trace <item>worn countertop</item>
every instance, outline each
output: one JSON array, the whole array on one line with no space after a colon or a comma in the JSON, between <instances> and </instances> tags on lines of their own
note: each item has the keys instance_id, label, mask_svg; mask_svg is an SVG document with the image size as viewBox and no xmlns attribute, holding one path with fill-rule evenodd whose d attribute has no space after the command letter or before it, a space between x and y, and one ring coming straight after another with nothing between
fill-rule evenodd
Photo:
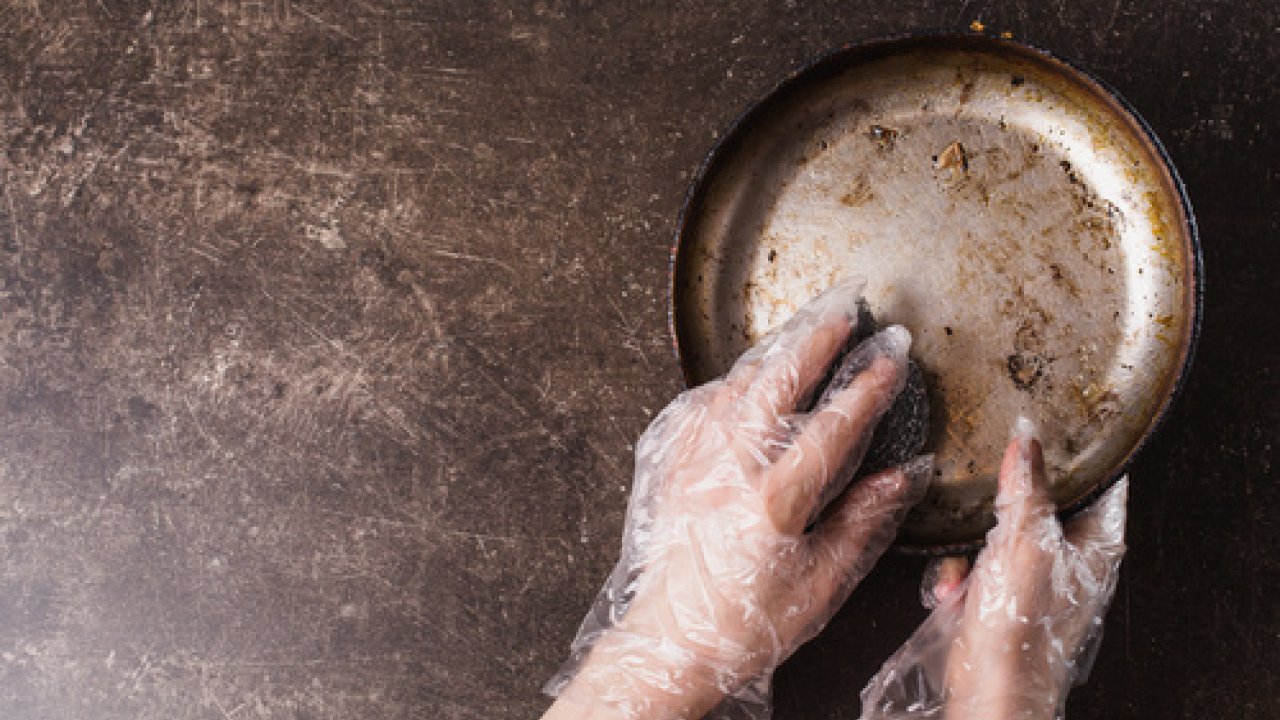
<instances>
[{"instance_id":1,"label":"worn countertop","mask_svg":"<svg viewBox=\"0 0 1280 720\"><path fill-rule=\"evenodd\" d=\"M536 690L561 659L586 606L613 561L629 484L630 443L680 386L665 321L668 244L689 178L720 130L776 80L822 50L850 41L924 29L966 30L974 19L1079 61L1114 84L1151 122L1182 171L1202 226L1208 291L1198 360L1165 430L1134 467L1131 548L1092 680L1071 696L1071 718L1276 718L1280 708L1280 490L1274 465L1280 423L1278 338L1280 17L1272 0L1221 2L794 2L685 5L581 2L381 4L356 0L183 0L175 3L0 0L0 715L9 720L531 719L546 705ZM777 718L855 718L858 688L924 615L915 605L919 560L886 559L824 635L783 668L777 684Z\"/></svg>"}]
</instances>

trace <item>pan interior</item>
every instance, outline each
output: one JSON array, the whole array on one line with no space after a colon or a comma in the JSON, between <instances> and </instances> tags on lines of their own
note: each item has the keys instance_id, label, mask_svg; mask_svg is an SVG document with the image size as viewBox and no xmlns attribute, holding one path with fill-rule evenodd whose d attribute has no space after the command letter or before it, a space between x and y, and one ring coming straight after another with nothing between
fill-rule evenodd
<instances>
[{"instance_id":1,"label":"pan interior","mask_svg":"<svg viewBox=\"0 0 1280 720\"><path fill-rule=\"evenodd\" d=\"M933 414L928 450L936 453L938 475L928 498L909 516L903 532L908 544L935 545L977 541L993 521L991 504L1000 457L1013 419L1022 412L1039 422L1056 501L1063 509L1080 500L1121 469L1170 396L1188 347L1192 321L1190 233L1180 198L1158 152L1133 118L1100 88L1065 66L1024 49L935 47L916 43L897 51L826 64L786 84L738 126L709 165L687 211L676 263L673 316L683 367L693 385L721 375L741 352L842 276L861 275L872 311L881 322L904 324L914 334L913 354L928 374Z\"/></svg>"}]
</instances>

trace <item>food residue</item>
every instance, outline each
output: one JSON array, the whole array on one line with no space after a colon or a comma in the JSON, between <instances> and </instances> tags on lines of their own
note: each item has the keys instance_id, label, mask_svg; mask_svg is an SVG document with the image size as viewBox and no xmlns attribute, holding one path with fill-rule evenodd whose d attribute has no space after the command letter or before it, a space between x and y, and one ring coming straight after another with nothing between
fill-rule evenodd
<instances>
[{"instance_id":1,"label":"food residue","mask_svg":"<svg viewBox=\"0 0 1280 720\"><path fill-rule=\"evenodd\" d=\"M968 172L968 158L964 146L958 140L948 146L934 158L935 169L950 169L954 179L958 179L961 174Z\"/></svg>"},{"instance_id":2,"label":"food residue","mask_svg":"<svg viewBox=\"0 0 1280 720\"><path fill-rule=\"evenodd\" d=\"M879 147L883 150L888 150L892 148L899 134L897 130L892 128L873 123L870 128L869 134L872 139L878 143Z\"/></svg>"}]
</instances>

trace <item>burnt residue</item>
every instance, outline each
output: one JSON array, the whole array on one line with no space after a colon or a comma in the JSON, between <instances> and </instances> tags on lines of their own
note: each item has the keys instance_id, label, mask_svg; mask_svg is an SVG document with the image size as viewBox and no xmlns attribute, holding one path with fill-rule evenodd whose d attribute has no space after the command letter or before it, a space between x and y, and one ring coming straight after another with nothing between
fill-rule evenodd
<instances>
[{"instance_id":1,"label":"burnt residue","mask_svg":"<svg viewBox=\"0 0 1280 720\"><path fill-rule=\"evenodd\" d=\"M840 202L844 205L850 207L856 207L870 202L875 196L870 180L864 175L856 177L847 189L840 197Z\"/></svg>"},{"instance_id":2,"label":"burnt residue","mask_svg":"<svg viewBox=\"0 0 1280 720\"><path fill-rule=\"evenodd\" d=\"M1056 358L1048 352L1047 335L1055 317L1025 291L1021 285L1015 291L1015 299L1004 302L1003 310L1007 315L1020 317L1013 339L1013 352L1007 355L1005 364L1007 376L1020 391L1030 391L1043 385L1047 374Z\"/></svg>"},{"instance_id":3,"label":"burnt residue","mask_svg":"<svg viewBox=\"0 0 1280 720\"><path fill-rule=\"evenodd\" d=\"M1034 355L1014 353L1007 356L1006 363L1008 377L1019 390L1031 392L1044 376L1044 361L1041 357Z\"/></svg>"},{"instance_id":4,"label":"burnt residue","mask_svg":"<svg viewBox=\"0 0 1280 720\"><path fill-rule=\"evenodd\" d=\"M1060 161L1059 165L1065 173L1069 182L1074 185L1080 185L1081 181L1070 161L1065 159Z\"/></svg>"},{"instance_id":5,"label":"burnt residue","mask_svg":"<svg viewBox=\"0 0 1280 720\"><path fill-rule=\"evenodd\" d=\"M1047 266L1050 272L1050 276L1054 282L1062 287L1073 297L1078 298L1082 297L1081 289L1072 276L1057 263L1051 263ZM1109 272L1115 272L1108 267Z\"/></svg>"},{"instance_id":6,"label":"burnt residue","mask_svg":"<svg viewBox=\"0 0 1280 720\"><path fill-rule=\"evenodd\" d=\"M876 124L872 124L867 134L871 140L876 143L879 149L883 151L892 150L899 136L899 131L893 128L887 126Z\"/></svg>"}]
</instances>

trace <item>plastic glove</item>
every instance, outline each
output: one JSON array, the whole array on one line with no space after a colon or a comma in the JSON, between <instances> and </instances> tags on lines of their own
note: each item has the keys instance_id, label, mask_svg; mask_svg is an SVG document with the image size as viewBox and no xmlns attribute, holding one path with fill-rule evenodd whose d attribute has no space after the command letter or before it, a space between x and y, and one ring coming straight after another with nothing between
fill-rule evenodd
<instances>
[{"instance_id":1,"label":"plastic glove","mask_svg":"<svg viewBox=\"0 0 1280 720\"><path fill-rule=\"evenodd\" d=\"M952 720L1046 720L1061 716L1068 689L1085 678L1101 635L1103 615L1113 595L1122 554L1128 479L1122 479L1096 503L1062 527L1048 494L1042 451L1029 421L1021 420L1002 463L996 509L998 521L966 582L963 559L948 559L930 580L934 594L943 596L938 607L901 650L892 657L862 693L863 720L904 720L928 717Z\"/></svg>"},{"instance_id":2,"label":"plastic glove","mask_svg":"<svg viewBox=\"0 0 1280 720\"><path fill-rule=\"evenodd\" d=\"M798 646L815 635L888 546L905 511L924 495L932 463L918 460L858 481L833 501L819 520L818 513L853 476L875 424L904 384L909 333L897 326L876 334L850 353L811 412L802 412L857 321L858 282L843 282L806 306L780 330L743 356L724 379L684 392L654 420L637 444L635 476L620 560L573 643L571 660L545 689L560 698L544 718L701 718L727 696L712 717L768 718L770 674Z\"/></svg>"}]
</instances>

